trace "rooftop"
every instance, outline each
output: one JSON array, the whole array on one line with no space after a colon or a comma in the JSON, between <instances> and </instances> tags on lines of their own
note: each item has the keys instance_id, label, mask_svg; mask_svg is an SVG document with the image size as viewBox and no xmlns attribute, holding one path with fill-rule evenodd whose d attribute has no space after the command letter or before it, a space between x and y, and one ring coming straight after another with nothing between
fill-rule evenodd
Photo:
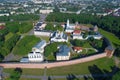
<instances>
[{"instance_id":1,"label":"rooftop","mask_svg":"<svg viewBox=\"0 0 120 80\"><path fill-rule=\"evenodd\" d=\"M77 46L73 47L73 49L78 51L84 49L81 47L75 47Z\"/></svg>"},{"instance_id":2,"label":"rooftop","mask_svg":"<svg viewBox=\"0 0 120 80\"><path fill-rule=\"evenodd\" d=\"M77 34L81 33L81 30L74 30L75 31L73 33Z\"/></svg>"},{"instance_id":3,"label":"rooftop","mask_svg":"<svg viewBox=\"0 0 120 80\"><path fill-rule=\"evenodd\" d=\"M0 30L5 28L6 27L1 25L0 28Z\"/></svg>"},{"instance_id":4,"label":"rooftop","mask_svg":"<svg viewBox=\"0 0 120 80\"><path fill-rule=\"evenodd\" d=\"M57 56L68 56L70 51L70 48L66 45L60 45L59 48L59 53L58 51Z\"/></svg>"},{"instance_id":5,"label":"rooftop","mask_svg":"<svg viewBox=\"0 0 120 80\"><path fill-rule=\"evenodd\" d=\"M44 40L43 40L41 41L34 46L34 47L39 49L40 48L47 42Z\"/></svg>"},{"instance_id":6,"label":"rooftop","mask_svg":"<svg viewBox=\"0 0 120 80\"><path fill-rule=\"evenodd\" d=\"M54 32L52 36L52 38L55 37L58 39L67 39L67 34L65 34L62 32L63 33L55 32Z\"/></svg>"}]
</instances>

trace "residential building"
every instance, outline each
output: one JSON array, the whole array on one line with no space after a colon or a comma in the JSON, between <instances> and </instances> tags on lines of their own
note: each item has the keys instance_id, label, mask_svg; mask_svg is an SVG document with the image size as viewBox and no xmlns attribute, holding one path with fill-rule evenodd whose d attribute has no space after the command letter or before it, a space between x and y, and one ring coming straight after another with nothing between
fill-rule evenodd
<instances>
[{"instance_id":1,"label":"residential building","mask_svg":"<svg viewBox=\"0 0 120 80\"><path fill-rule=\"evenodd\" d=\"M2 25L6 25L5 24L4 22L0 22L0 26Z\"/></svg>"},{"instance_id":2,"label":"residential building","mask_svg":"<svg viewBox=\"0 0 120 80\"><path fill-rule=\"evenodd\" d=\"M5 27L6 26L0 25L0 30L4 29Z\"/></svg>"},{"instance_id":3,"label":"residential building","mask_svg":"<svg viewBox=\"0 0 120 80\"><path fill-rule=\"evenodd\" d=\"M46 36L50 37L50 36L52 32L53 31L41 30L34 30L34 35L39 36Z\"/></svg>"},{"instance_id":4,"label":"residential building","mask_svg":"<svg viewBox=\"0 0 120 80\"><path fill-rule=\"evenodd\" d=\"M42 62L44 59L44 57L42 53L38 52L31 52L28 54L28 58L29 62Z\"/></svg>"},{"instance_id":5,"label":"residential building","mask_svg":"<svg viewBox=\"0 0 120 80\"><path fill-rule=\"evenodd\" d=\"M74 30L72 34L72 38L75 39L79 39L83 40L84 39L82 33L81 35L81 30Z\"/></svg>"},{"instance_id":6,"label":"residential building","mask_svg":"<svg viewBox=\"0 0 120 80\"><path fill-rule=\"evenodd\" d=\"M95 39L96 39L100 40L103 36L98 32L97 32L93 35L87 35L87 37L85 38L83 38L83 34L79 33L73 33L72 36L73 40L74 39L87 40L88 38L93 37Z\"/></svg>"},{"instance_id":7,"label":"residential building","mask_svg":"<svg viewBox=\"0 0 120 80\"><path fill-rule=\"evenodd\" d=\"M7 13L0 13L0 16L9 16L11 14Z\"/></svg>"},{"instance_id":8,"label":"residential building","mask_svg":"<svg viewBox=\"0 0 120 80\"><path fill-rule=\"evenodd\" d=\"M60 50L56 53L56 59L57 61L62 60L69 60L70 58L70 48L66 45L61 45L57 48Z\"/></svg>"},{"instance_id":9,"label":"residential building","mask_svg":"<svg viewBox=\"0 0 120 80\"><path fill-rule=\"evenodd\" d=\"M52 10L54 9L43 9L39 11L40 13L44 14L48 14L54 11Z\"/></svg>"},{"instance_id":10,"label":"residential building","mask_svg":"<svg viewBox=\"0 0 120 80\"><path fill-rule=\"evenodd\" d=\"M44 3L49 4L55 1L53 0L32 0L35 4L39 4Z\"/></svg>"},{"instance_id":11,"label":"residential building","mask_svg":"<svg viewBox=\"0 0 120 80\"><path fill-rule=\"evenodd\" d=\"M50 41L53 42L68 42L68 38L67 34L65 34L62 32L54 32L51 36Z\"/></svg>"},{"instance_id":12,"label":"residential building","mask_svg":"<svg viewBox=\"0 0 120 80\"><path fill-rule=\"evenodd\" d=\"M34 26L34 30L43 30L45 28L46 24L47 23L39 22Z\"/></svg>"},{"instance_id":13,"label":"residential building","mask_svg":"<svg viewBox=\"0 0 120 80\"><path fill-rule=\"evenodd\" d=\"M38 52L43 53L44 51L44 47L46 46L46 42L47 41L43 40L41 41L32 48L33 53L34 52Z\"/></svg>"},{"instance_id":14,"label":"residential building","mask_svg":"<svg viewBox=\"0 0 120 80\"><path fill-rule=\"evenodd\" d=\"M27 58L23 58L19 61L22 62L42 62L44 59L43 53L44 51L44 47L46 46L46 42L47 41L43 40L41 41L32 48L32 52L30 52L28 53L28 57Z\"/></svg>"},{"instance_id":15,"label":"residential building","mask_svg":"<svg viewBox=\"0 0 120 80\"><path fill-rule=\"evenodd\" d=\"M93 35L89 35L88 34L87 39L91 37L94 37L92 38L96 39L100 40L103 36L98 32L97 32Z\"/></svg>"},{"instance_id":16,"label":"residential building","mask_svg":"<svg viewBox=\"0 0 120 80\"><path fill-rule=\"evenodd\" d=\"M73 47L73 50L78 53L82 52L83 50L83 48L81 47L75 47L77 46Z\"/></svg>"},{"instance_id":17,"label":"residential building","mask_svg":"<svg viewBox=\"0 0 120 80\"><path fill-rule=\"evenodd\" d=\"M81 35L81 30L74 30L73 33L73 35Z\"/></svg>"}]
</instances>

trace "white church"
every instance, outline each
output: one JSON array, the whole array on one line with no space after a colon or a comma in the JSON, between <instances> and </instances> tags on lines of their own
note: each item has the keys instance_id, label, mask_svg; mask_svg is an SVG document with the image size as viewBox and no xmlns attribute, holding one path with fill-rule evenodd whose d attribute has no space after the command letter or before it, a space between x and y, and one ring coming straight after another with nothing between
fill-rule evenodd
<instances>
[{"instance_id":1,"label":"white church","mask_svg":"<svg viewBox=\"0 0 120 80\"><path fill-rule=\"evenodd\" d=\"M70 24L69 19L68 19L66 24L65 27L65 32L68 33L72 33L73 32L75 28L75 24Z\"/></svg>"},{"instance_id":2,"label":"white church","mask_svg":"<svg viewBox=\"0 0 120 80\"><path fill-rule=\"evenodd\" d=\"M30 52L28 53L28 57L27 58L23 58L19 61L22 62L42 62L44 59L44 54L43 56L44 49L46 45L46 42L47 41L43 40L41 41L32 48L32 52Z\"/></svg>"}]
</instances>

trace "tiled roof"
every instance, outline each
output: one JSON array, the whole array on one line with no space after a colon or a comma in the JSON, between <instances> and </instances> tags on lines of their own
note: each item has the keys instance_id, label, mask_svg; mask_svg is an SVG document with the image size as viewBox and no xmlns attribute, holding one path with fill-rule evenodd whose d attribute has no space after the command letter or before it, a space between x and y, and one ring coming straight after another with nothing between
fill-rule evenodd
<instances>
[{"instance_id":1,"label":"tiled roof","mask_svg":"<svg viewBox=\"0 0 120 80\"><path fill-rule=\"evenodd\" d=\"M0 26L0 30L1 29L5 28L5 26Z\"/></svg>"},{"instance_id":2,"label":"tiled roof","mask_svg":"<svg viewBox=\"0 0 120 80\"><path fill-rule=\"evenodd\" d=\"M38 48L40 48L47 42L44 40L41 41L37 44L33 47L40 49Z\"/></svg>"},{"instance_id":3,"label":"tiled roof","mask_svg":"<svg viewBox=\"0 0 120 80\"><path fill-rule=\"evenodd\" d=\"M75 31L73 33L77 34L81 33L81 30L74 30Z\"/></svg>"},{"instance_id":4,"label":"tiled roof","mask_svg":"<svg viewBox=\"0 0 120 80\"><path fill-rule=\"evenodd\" d=\"M73 47L73 49L78 51L84 49L81 47Z\"/></svg>"},{"instance_id":5,"label":"tiled roof","mask_svg":"<svg viewBox=\"0 0 120 80\"><path fill-rule=\"evenodd\" d=\"M57 56L68 56L70 51L70 48L66 45L61 45L59 49L59 53L58 51Z\"/></svg>"}]
</instances>

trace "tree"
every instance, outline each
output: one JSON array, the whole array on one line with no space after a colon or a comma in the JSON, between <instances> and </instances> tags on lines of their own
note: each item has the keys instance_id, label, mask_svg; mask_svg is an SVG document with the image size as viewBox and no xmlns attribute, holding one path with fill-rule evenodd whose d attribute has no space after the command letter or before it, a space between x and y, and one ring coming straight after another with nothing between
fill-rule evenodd
<instances>
[{"instance_id":1,"label":"tree","mask_svg":"<svg viewBox=\"0 0 120 80\"><path fill-rule=\"evenodd\" d=\"M84 46L85 42L77 39L71 41L72 45L82 47Z\"/></svg>"},{"instance_id":2,"label":"tree","mask_svg":"<svg viewBox=\"0 0 120 80\"><path fill-rule=\"evenodd\" d=\"M97 25L101 28L107 31L111 32L115 34L120 38L120 32L119 34L120 30L120 25L119 20L120 22L120 17L116 17L112 16L108 15L110 16L104 16L100 17L95 15L85 14L78 14L80 15L74 14L63 13L57 12L53 12L55 13L51 13L47 16L46 21L50 21L51 23L51 21L56 22L66 22L67 19L70 19L70 22L73 23L76 21L80 22L78 23L88 24Z\"/></svg>"},{"instance_id":3,"label":"tree","mask_svg":"<svg viewBox=\"0 0 120 80\"><path fill-rule=\"evenodd\" d=\"M45 28L45 30L50 30L55 31L54 27L52 23L48 23Z\"/></svg>"},{"instance_id":4,"label":"tree","mask_svg":"<svg viewBox=\"0 0 120 80\"><path fill-rule=\"evenodd\" d=\"M114 75L113 76L112 80L120 80L120 70Z\"/></svg>"},{"instance_id":5,"label":"tree","mask_svg":"<svg viewBox=\"0 0 120 80\"><path fill-rule=\"evenodd\" d=\"M88 34L89 33L85 32L82 37L85 39L86 37L87 39Z\"/></svg>"},{"instance_id":6,"label":"tree","mask_svg":"<svg viewBox=\"0 0 120 80\"><path fill-rule=\"evenodd\" d=\"M98 49L102 48L103 42L103 40L97 40L92 37L91 36L88 40L88 41L93 47Z\"/></svg>"},{"instance_id":7,"label":"tree","mask_svg":"<svg viewBox=\"0 0 120 80\"><path fill-rule=\"evenodd\" d=\"M14 34L12 37L5 42L4 47L6 49L10 52L12 49L16 44L20 37L20 35Z\"/></svg>"},{"instance_id":8,"label":"tree","mask_svg":"<svg viewBox=\"0 0 120 80\"><path fill-rule=\"evenodd\" d=\"M120 47L119 45L116 47L115 54L118 58L119 56L120 58Z\"/></svg>"},{"instance_id":9,"label":"tree","mask_svg":"<svg viewBox=\"0 0 120 80\"><path fill-rule=\"evenodd\" d=\"M55 53L57 50L57 45L58 47L57 43L53 43L49 44L46 48L45 46L45 55L47 58L50 54L51 56L51 53Z\"/></svg>"},{"instance_id":10,"label":"tree","mask_svg":"<svg viewBox=\"0 0 120 80\"><path fill-rule=\"evenodd\" d=\"M32 29L33 27L33 26L32 22L21 22L19 25L19 32L22 33L26 33Z\"/></svg>"},{"instance_id":11,"label":"tree","mask_svg":"<svg viewBox=\"0 0 120 80\"><path fill-rule=\"evenodd\" d=\"M4 36L9 33L8 28L4 28L3 30L0 30L0 35Z\"/></svg>"},{"instance_id":12,"label":"tree","mask_svg":"<svg viewBox=\"0 0 120 80\"><path fill-rule=\"evenodd\" d=\"M7 22L6 25L9 31L9 32L16 33L19 31L19 23L17 22Z\"/></svg>"},{"instance_id":13,"label":"tree","mask_svg":"<svg viewBox=\"0 0 120 80\"><path fill-rule=\"evenodd\" d=\"M1 62L4 58L4 57L0 52L0 60Z\"/></svg>"}]
</instances>

